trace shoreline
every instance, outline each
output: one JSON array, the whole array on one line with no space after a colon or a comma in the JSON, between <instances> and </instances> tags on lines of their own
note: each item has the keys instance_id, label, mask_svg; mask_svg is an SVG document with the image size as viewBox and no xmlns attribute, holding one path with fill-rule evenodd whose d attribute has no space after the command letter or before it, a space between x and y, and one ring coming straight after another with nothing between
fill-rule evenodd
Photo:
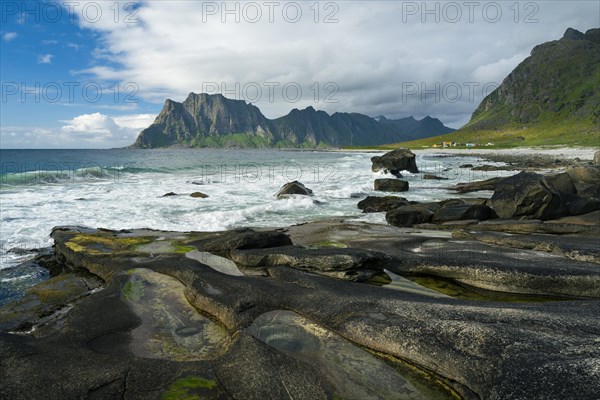
<instances>
[{"instance_id":1,"label":"shoreline","mask_svg":"<svg viewBox=\"0 0 600 400\"><path fill-rule=\"evenodd\" d=\"M466 155L471 155L475 156L492 154L521 156L534 155L559 156L566 158L570 158L593 159L594 154L599 148L580 148L567 147L555 148L546 148L524 147L522 148L500 149L493 149L477 148L469 149L459 148L455 149L451 148L426 148L422 149L410 148L411 151L416 154L425 154L429 153L438 154L463 156ZM391 149L383 149L379 150L373 149L341 149L337 150L331 150L335 152L368 153L383 153L391 151Z\"/></svg>"}]
</instances>

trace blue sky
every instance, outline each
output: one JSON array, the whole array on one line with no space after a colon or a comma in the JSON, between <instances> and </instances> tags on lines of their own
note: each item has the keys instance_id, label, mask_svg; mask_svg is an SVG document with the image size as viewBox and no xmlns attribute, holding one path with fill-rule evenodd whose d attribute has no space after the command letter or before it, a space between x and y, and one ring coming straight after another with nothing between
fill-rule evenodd
<instances>
[{"instance_id":1,"label":"blue sky","mask_svg":"<svg viewBox=\"0 0 600 400\"><path fill-rule=\"evenodd\" d=\"M0 80L2 84L0 119L0 148L100 148L121 147L133 142L138 132L153 121L167 97L181 102L190 91L216 93L253 102L270 118L281 116L293 109L310 106L330 112L345 111L398 118L410 115L420 118L430 114L455 128L465 123L482 98L540 43L560 38L568 26L584 31L600 25L600 1L480 2L471 11L460 2L429 2L426 9L421 9L422 2L363 1L341 2L279 2L270 10L262 1L249 8L245 2L228 2L224 10L221 2L155 1L18 1L2 0L0 12Z\"/></svg>"}]
</instances>

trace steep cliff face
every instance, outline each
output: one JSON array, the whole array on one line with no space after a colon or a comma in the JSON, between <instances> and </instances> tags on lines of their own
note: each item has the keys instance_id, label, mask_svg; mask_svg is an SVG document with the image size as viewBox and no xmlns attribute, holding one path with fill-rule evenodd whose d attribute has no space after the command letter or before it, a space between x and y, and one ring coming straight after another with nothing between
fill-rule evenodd
<instances>
[{"instance_id":1,"label":"steep cliff face","mask_svg":"<svg viewBox=\"0 0 600 400\"><path fill-rule=\"evenodd\" d=\"M514 69L497 89L485 98L473 114L471 121L463 128L475 130L495 130L508 127L529 127L545 122L570 120L577 123L592 124L600 124L600 29L591 29L585 33L569 28L560 40L548 42L537 46L532 50L531 55Z\"/></svg>"},{"instance_id":2,"label":"steep cliff face","mask_svg":"<svg viewBox=\"0 0 600 400\"><path fill-rule=\"evenodd\" d=\"M241 100L228 99L219 94L212 95L191 93L182 104L168 99L162 110L152 125L141 132L132 147L145 148L178 146L195 147L333 147L356 145L364 146L391 143L418 135L422 137L432 136L451 131L438 120L430 117L418 121L411 117L399 120L387 120L383 123L365 115L356 113L336 113L330 115L323 111L318 111L311 107L301 110L295 109L285 116L272 120L267 119L258 108Z\"/></svg>"},{"instance_id":3,"label":"steep cliff face","mask_svg":"<svg viewBox=\"0 0 600 400\"><path fill-rule=\"evenodd\" d=\"M210 143L211 139L218 141L223 135L234 134L254 135L268 143L274 139L274 135L271 122L262 114L258 108L243 101L228 99L219 94L214 95L190 93L183 103L178 103L168 99L165 103L163 109L152 125L141 132L133 146L145 148L150 147L163 147L176 145L189 146L199 146Z\"/></svg>"}]
</instances>

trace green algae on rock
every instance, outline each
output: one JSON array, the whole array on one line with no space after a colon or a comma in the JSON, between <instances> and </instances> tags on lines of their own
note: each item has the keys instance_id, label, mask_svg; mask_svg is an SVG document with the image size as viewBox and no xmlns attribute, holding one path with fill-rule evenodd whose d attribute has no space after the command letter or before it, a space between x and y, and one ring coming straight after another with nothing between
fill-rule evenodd
<instances>
[{"instance_id":1,"label":"green algae on rock","mask_svg":"<svg viewBox=\"0 0 600 400\"><path fill-rule=\"evenodd\" d=\"M131 344L132 350L136 356L181 361L204 360L216 358L226 352L230 345L232 340L225 327L200 314L187 300L184 293L185 287L175 278L143 268L137 268L130 273L129 280L122 289L123 297L142 321L141 325L131 332L132 339Z\"/></svg>"},{"instance_id":2,"label":"green algae on rock","mask_svg":"<svg viewBox=\"0 0 600 400\"><path fill-rule=\"evenodd\" d=\"M216 399L226 399L229 397L218 387L218 383L213 379L208 379L198 376L188 376L190 377L181 378L172 383L166 392L161 395L161 400L193 400Z\"/></svg>"}]
</instances>

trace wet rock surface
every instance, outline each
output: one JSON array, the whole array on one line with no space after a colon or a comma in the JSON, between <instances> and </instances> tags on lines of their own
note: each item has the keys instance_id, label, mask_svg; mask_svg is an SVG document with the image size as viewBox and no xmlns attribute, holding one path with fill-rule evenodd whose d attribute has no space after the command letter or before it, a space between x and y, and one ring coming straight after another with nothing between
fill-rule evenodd
<instances>
[{"instance_id":1,"label":"wet rock surface","mask_svg":"<svg viewBox=\"0 0 600 400\"><path fill-rule=\"evenodd\" d=\"M409 182L397 179L387 179L376 179L374 182L374 190L378 191L391 192L403 192L409 190Z\"/></svg>"},{"instance_id":2,"label":"wet rock surface","mask_svg":"<svg viewBox=\"0 0 600 400\"><path fill-rule=\"evenodd\" d=\"M369 196L357 203L357 207L363 211L363 213L382 212L389 211L409 204L408 200L405 198L397 196Z\"/></svg>"},{"instance_id":3,"label":"wet rock surface","mask_svg":"<svg viewBox=\"0 0 600 400\"><path fill-rule=\"evenodd\" d=\"M313 194L313 191L300 182L295 181L284 184L276 195L277 199L287 198L289 195L304 195L309 196Z\"/></svg>"},{"instance_id":4,"label":"wet rock surface","mask_svg":"<svg viewBox=\"0 0 600 400\"><path fill-rule=\"evenodd\" d=\"M258 229L223 232L170 232L147 230L114 231L65 226L54 230L55 255L65 271L55 279L80 279L83 272L101 284L101 290L89 290L59 318L30 317L31 329L19 333L4 327L0 337L0 397L14 399L45 398L122 398L305 399L451 399L594 399L600 391L600 257L595 238L584 231L546 238L541 234L482 232L476 227L504 225L480 222L453 233L335 220L302 224L279 230ZM376 271L365 283L349 281L346 272ZM27 305L2 307L26 314ZM536 223L541 225L592 227L591 225ZM255 268L263 269L265 277L246 272Z\"/></svg>"},{"instance_id":5,"label":"wet rock surface","mask_svg":"<svg viewBox=\"0 0 600 400\"><path fill-rule=\"evenodd\" d=\"M397 149L380 156L371 157L372 165L372 171L375 172L382 171L385 173L389 173L397 177L401 177L401 171L405 170L415 174L419 172L416 162L416 156L408 149Z\"/></svg>"}]
</instances>

